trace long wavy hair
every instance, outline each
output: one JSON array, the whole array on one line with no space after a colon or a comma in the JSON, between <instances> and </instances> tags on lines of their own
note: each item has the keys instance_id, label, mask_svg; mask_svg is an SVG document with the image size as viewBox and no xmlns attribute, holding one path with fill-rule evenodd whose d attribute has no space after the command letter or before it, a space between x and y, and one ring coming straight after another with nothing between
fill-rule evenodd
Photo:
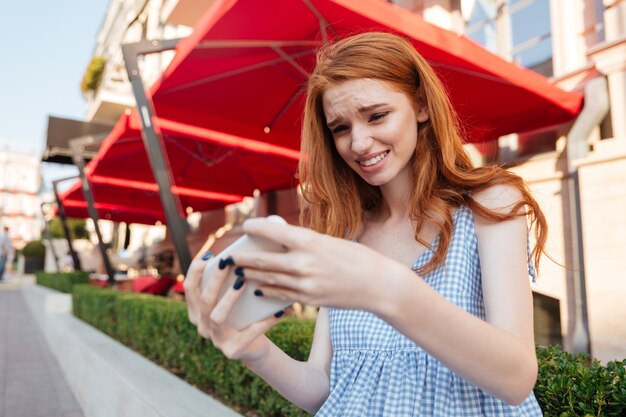
<instances>
[{"instance_id":1,"label":"long wavy hair","mask_svg":"<svg viewBox=\"0 0 626 417\"><path fill-rule=\"evenodd\" d=\"M546 241L547 227L544 215L520 177L497 166L475 168L463 146L460 126L445 89L431 67L409 42L398 36L387 33L372 32L359 34L324 46L318 51L316 67L309 78L303 124L299 176L304 203L299 216L302 224L322 233L337 237L356 238L364 228L364 211L377 209L383 200L380 189L367 183L345 163L336 150L332 135L326 124L322 98L325 89L347 80L367 78L387 81L413 99L418 107L426 106L430 118L419 125L416 150L410 162L414 183L410 199L410 216L415 225L415 239L428 248L428 243L418 237L423 223L430 220L438 227L440 235L439 244L431 260L418 271L421 275L430 272L444 261L453 233L452 209L465 204L475 213L488 219L499 222L519 216L529 216L531 228L534 224L536 244L531 256L537 266ZM506 214L487 209L472 199L472 193L498 184L510 185L521 193L521 200Z\"/></svg>"}]
</instances>

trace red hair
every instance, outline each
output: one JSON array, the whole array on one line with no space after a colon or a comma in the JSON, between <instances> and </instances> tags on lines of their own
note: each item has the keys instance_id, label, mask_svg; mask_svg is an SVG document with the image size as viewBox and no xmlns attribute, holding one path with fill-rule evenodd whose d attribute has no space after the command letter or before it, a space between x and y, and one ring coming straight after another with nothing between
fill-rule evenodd
<instances>
[{"instance_id":1,"label":"red hair","mask_svg":"<svg viewBox=\"0 0 626 417\"><path fill-rule=\"evenodd\" d=\"M365 210L375 209L380 205L382 197L379 188L369 185L342 160L335 148L332 135L327 126L322 101L324 89L347 80L367 78L386 81L409 96L417 106L427 108L429 119L419 125L417 144L411 165L414 181L410 202L410 215L415 224L415 239L424 245L429 244L418 237L422 224L426 221L433 221L440 230L440 242L431 260L417 272L427 274L444 261L451 239L453 230L452 209L465 204L476 214L495 221L502 221L526 214L535 228L536 245L532 254L537 266L546 241L547 227L544 215L520 177L499 167L474 167L464 148L457 118L444 87L431 67L409 42L393 34L372 32L360 34L324 46L318 53L316 66L309 78L303 125L299 177L305 202L301 211L301 222L316 231L337 237L356 238L363 228ZM472 199L472 193L496 185L508 185L518 190L521 195L519 202L506 214L487 209Z\"/></svg>"}]
</instances>

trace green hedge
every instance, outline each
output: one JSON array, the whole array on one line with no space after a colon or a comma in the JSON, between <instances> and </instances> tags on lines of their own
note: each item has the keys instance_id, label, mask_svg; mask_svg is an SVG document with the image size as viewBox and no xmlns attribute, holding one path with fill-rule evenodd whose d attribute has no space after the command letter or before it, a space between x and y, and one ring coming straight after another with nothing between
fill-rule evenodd
<instances>
[{"instance_id":1,"label":"green hedge","mask_svg":"<svg viewBox=\"0 0 626 417\"><path fill-rule=\"evenodd\" d=\"M186 303L146 294L128 293L88 286L80 285L73 289L73 309L76 316L104 332L176 374L190 383L207 392L234 408L241 410L253 410L258 416L307 416L308 414L291 404L238 361L229 360L209 342L199 336L195 327L188 321ZM305 360L308 356L315 322L288 318L267 333L268 337L288 354L296 359Z\"/></svg>"},{"instance_id":2,"label":"green hedge","mask_svg":"<svg viewBox=\"0 0 626 417\"><path fill-rule=\"evenodd\" d=\"M540 348L536 349L540 366L538 378L535 390L535 394L546 417L594 416L621 417L626 415L626 360L609 362L606 366L602 366L598 360L591 361L589 356L585 354L573 355L563 351L558 347Z\"/></svg>"},{"instance_id":3,"label":"green hedge","mask_svg":"<svg viewBox=\"0 0 626 417\"><path fill-rule=\"evenodd\" d=\"M188 322L186 304L161 297L122 292L81 285L74 287L73 298L75 315L180 376L192 384L222 400L234 408L245 411L250 410L257 416L304 416L308 415L284 399L238 361L229 361L209 342L201 338L194 327ZM582 355L574 356L564 352L559 347L536 347L540 368L535 394L546 417L601 416L626 416L626 361L612 362L603 367L597 361L589 363L588 357ZM269 332L268 336L290 356L300 360L308 358L314 327L314 322L288 318Z\"/></svg>"},{"instance_id":4,"label":"green hedge","mask_svg":"<svg viewBox=\"0 0 626 417\"><path fill-rule=\"evenodd\" d=\"M74 285L89 283L89 275L87 272L79 271L55 273L48 273L40 271L35 273L37 284L43 286L57 290L66 293L71 293Z\"/></svg>"}]
</instances>

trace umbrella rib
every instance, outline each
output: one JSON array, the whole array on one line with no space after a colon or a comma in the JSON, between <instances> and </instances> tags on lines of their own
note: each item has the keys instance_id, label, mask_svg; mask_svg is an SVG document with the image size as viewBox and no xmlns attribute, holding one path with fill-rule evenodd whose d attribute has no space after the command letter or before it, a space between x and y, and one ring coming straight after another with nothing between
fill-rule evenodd
<instances>
[{"instance_id":1,"label":"umbrella rib","mask_svg":"<svg viewBox=\"0 0 626 417\"><path fill-rule=\"evenodd\" d=\"M232 40L210 41L205 40L200 42L195 48L198 49L226 49L249 48L261 48L277 46L279 47L292 46L310 46L317 47L321 45L316 41L304 40L295 41L275 40Z\"/></svg>"},{"instance_id":2,"label":"umbrella rib","mask_svg":"<svg viewBox=\"0 0 626 417\"><path fill-rule=\"evenodd\" d=\"M179 148L181 150L189 155L190 157L199 161L203 164L207 166L212 166L218 164L230 156L234 152L231 150L225 152L222 157L214 158L214 160L204 157L204 158L191 151L185 147L180 144L179 141L173 138L168 138L168 142ZM201 143L196 141L196 146L199 150L199 153L204 154L201 150Z\"/></svg>"},{"instance_id":3,"label":"umbrella rib","mask_svg":"<svg viewBox=\"0 0 626 417\"><path fill-rule=\"evenodd\" d=\"M282 107L280 111L270 122L266 127L271 130L276 122L284 115L289 108L293 105L296 100L306 89L307 85L302 85L295 94L293 94L287 103Z\"/></svg>"},{"instance_id":4,"label":"umbrella rib","mask_svg":"<svg viewBox=\"0 0 626 417\"><path fill-rule=\"evenodd\" d=\"M266 67L271 66L284 61L283 56L266 61L249 65L225 72L176 86L159 92L159 94L167 94L179 91L200 85L205 84L225 78L241 74ZM292 59L307 55L315 52L315 48L288 55Z\"/></svg>"},{"instance_id":5,"label":"umbrella rib","mask_svg":"<svg viewBox=\"0 0 626 417\"><path fill-rule=\"evenodd\" d=\"M280 47L276 46L272 46L272 49L281 57L299 72L306 79L308 76L308 72L291 57L283 51Z\"/></svg>"},{"instance_id":6,"label":"umbrella rib","mask_svg":"<svg viewBox=\"0 0 626 417\"><path fill-rule=\"evenodd\" d=\"M326 32L326 28L330 26L334 36L335 34L332 28L325 19L324 17L315 7L309 0L302 0L306 6L315 16L318 20L320 27L320 32L323 38L324 45L328 43L328 36Z\"/></svg>"}]
</instances>

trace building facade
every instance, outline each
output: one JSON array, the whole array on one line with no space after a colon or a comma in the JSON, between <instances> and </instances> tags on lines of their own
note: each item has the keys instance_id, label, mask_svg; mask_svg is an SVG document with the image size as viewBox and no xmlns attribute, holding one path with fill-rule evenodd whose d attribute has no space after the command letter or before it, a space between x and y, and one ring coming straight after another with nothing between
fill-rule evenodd
<instances>
[{"instance_id":1,"label":"building facade","mask_svg":"<svg viewBox=\"0 0 626 417\"><path fill-rule=\"evenodd\" d=\"M9 235L14 249L22 249L26 242L40 238L42 222L40 212L40 201L39 193L41 182L39 157L5 151L0 151L0 215L2 227L9 227Z\"/></svg>"},{"instance_id":2,"label":"building facade","mask_svg":"<svg viewBox=\"0 0 626 417\"><path fill-rule=\"evenodd\" d=\"M533 284L539 321L544 332L541 340L561 343L569 350L578 350L577 333L588 328L592 354L602 360L623 359L626 355L626 308L622 300L626 294L626 281L620 275L626 268L626 169L626 0L393 0L394 4L421 15L426 21L472 39L494 53L546 76L563 89L586 92L585 115L592 111L597 118L579 143L573 144L572 124L519 135L509 135L489 144L467 146L478 164L500 164L521 175L529 184L547 217L550 230L547 251L551 258L544 257L540 269L540 278ZM116 121L124 109L134 103L123 65L120 44L145 39L170 39L188 35L197 21L214 0L180 0L113 0L99 34L95 54L105 57L106 66L98 89L88 96L90 118L94 121L111 123ZM147 86L156 79L172 57L172 52L148 56L143 63L143 76ZM278 213L294 219L297 208L291 191L277 196L272 204ZM573 208L571 204L573 172L577 176L579 200ZM577 209L580 213L581 239L576 239L572 225ZM580 306L580 276L583 272L586 305ZM209 212L201 216L206 225L215 220ZM603 111L601 104L605 97L608 111ZM207 233L208 228L201 225L197 230ZM190 241L202 241L202 236L195 236Z\"/></svg>"}]
</instances>

